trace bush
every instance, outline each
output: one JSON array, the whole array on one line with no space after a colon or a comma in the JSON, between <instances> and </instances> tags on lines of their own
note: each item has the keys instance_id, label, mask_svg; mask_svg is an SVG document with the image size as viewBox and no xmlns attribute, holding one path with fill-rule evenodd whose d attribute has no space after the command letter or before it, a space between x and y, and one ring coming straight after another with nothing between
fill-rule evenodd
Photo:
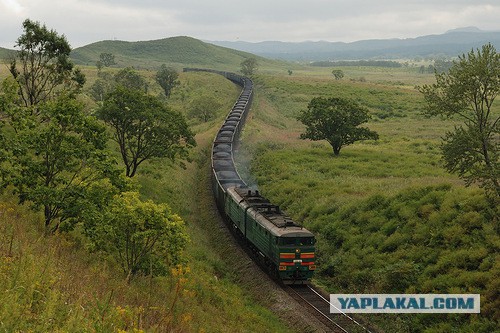
<instances>
[{"instance_id":1,"label":"bush","mask_svg":"<svg viewBox=\"0 0 500 333\"><path fill-rule=\"evenodd\" d=\"M126 192L115 196L101 218L100 223L87 224L86 232L97 249L113 255L120 264L128 279L139 272L155 275L167 275L169 266L180 262L182 252L187 242L188 238L184 228L184 223L178 215L172 214L168 206L155 204L151 201L140 201L138 192Z\"/></svg>"}]
</instances>

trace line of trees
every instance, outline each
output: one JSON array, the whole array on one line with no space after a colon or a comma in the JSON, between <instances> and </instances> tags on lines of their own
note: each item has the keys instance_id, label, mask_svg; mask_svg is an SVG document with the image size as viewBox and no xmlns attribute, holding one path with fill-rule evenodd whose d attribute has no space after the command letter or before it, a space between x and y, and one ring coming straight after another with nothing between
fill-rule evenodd
<instances>
[{"instance_id":1,"label":"line of trees","mask_svg":"<svg viewBox=\"0 0 500 333\"><path fill-rule=\"evenodd\" d=\"M309 65L320 67L339 67L362 66L381 67L394 68L399 68L403 66L402 64L396 61L382 60L353 60L351 61L347 60L342 61L321 61L313 62Z\"/></svg>"},{"instance_id":2,"label":"line of trees","mask_svg":"<svg viewBox=\"0 0 500 333\"><path fill-rule=\"evenodd\" d=\"M18 55L10 64L10 76L2 82L0 93L0 169L2 187L13 190L22 203L28 204L35 210L43 212L46 235L72 230L78 223L94 249L112 254L121 265L128 278L141 271L156 274L165 274L169 264L177 264L187 239L183 221L166 206L140 200L139 195L128 179L136 174L138 166L146 160L155 157L167 157L173 159L187 159L189 148L195 145L194 137L182 115L170 110L162 100L147 94L147 86L139 74L128 67L112 77L100 71L100 82L92 88L92 94L100 106L95 115L90 114L78 97L86 78L69 60L70 47L65 37L37 22L28 19L23 22L24 33L17 39ZM124 174L108 149L110 127L114 140L118 142L125 169ZM113 55L106 55L99 60L109 66L114 60ZM159 74L168 69L161 67Z\"/></svg>"}]
</instances>

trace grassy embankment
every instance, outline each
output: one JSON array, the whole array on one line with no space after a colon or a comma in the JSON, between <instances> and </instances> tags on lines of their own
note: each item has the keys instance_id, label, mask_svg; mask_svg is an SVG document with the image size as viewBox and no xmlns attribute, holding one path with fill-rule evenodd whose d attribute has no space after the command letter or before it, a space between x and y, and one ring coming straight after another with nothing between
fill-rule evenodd
<instances>
[{"instance_id":1,"label":"grassy embankment","mask_svg":"<svg viewBox=\"0 0 500 333\"><path fill-rule=\"evenodd\" d=\"M166 277L137 277L128 285L123 273L113 260L86 251L86 241L78 231L49 237L43 236L42 217L17 204L15 198L7 193L2 194L0 203L0 331L45 332L139 332L275 332L290 331L274 313L289 317L287 308L276 308L273 291L252 278L252 269L256 268L237 248L220 221L211 199L209 180L209 144L218 126L240 90L219 75L181 75L182 85L175 92L171 103L173 108L180 109L194 96L201 94L212 94L223 103L217 119L209 123L194 125L198 146L192 153L193 161L184 169L163 161L153 161L142 166L137 181L143 198L168 203L185 221L191 238L185 254L185 264ZM94 69L86 68L91 83ZM299 331L305 327L297 325ZM268 310L274 306L274 312Z\"/></svg>"},{"instance_id":2,"label":"grassy embankment","mask_svg":"<svg viewBox=\"0 0 500 333\"><path fill-rule=\"evenodd\" d=\"M433 75L418 75L415 69L343 68L347 76L342 80L335 81L327 69L303 72L295 71L293 75L260 75L257 79L257 96L252 116L243 135L243 148L239 163L249 181L257 183L261 191L273 202L281 205L294 218L318 235L319 270L314 281L333 293L480 293L482 297L482 313L478 315L369 316L368 320L375 322L387 332L491 332L498 324L498 293L500 273L498 211L487 202L482 192L476 188L465 188L460 180L443 169L440 160L440 138L457 122L425 118L420 114L424 101L414 86L434 81ZM302 127L294 118L314 96L339 96L353 98L370 109L373 117L368 126L379 133L380 140L358 143L344 148L339 157L334 157L330 145L323 143L298 140Z\"/></svg>"}]
</instances>

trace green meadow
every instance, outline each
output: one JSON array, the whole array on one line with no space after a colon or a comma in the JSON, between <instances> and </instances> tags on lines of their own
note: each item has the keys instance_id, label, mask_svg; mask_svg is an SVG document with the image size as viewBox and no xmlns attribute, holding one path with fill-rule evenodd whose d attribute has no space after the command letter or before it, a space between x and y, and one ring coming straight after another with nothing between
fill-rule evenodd
<instances>
[{"instance_id":1,"label":"green meadow","mask_svg":"<svg viewBox=\"0 0 500 333\"><path fill-rule=\"evenodd\" d=\"M467 188L459 178L446 172L442 165L440 146L442 136L459 121L423 117L423 99L415 86L433 82L433 75L419 73L412 67L396 69L360 67L345 69L345 78L336 81L328 70L296 71L291 75L259 74L255 79L257 92L250 122L244 132L238 161L241 172L250 184L258 186L262 193L309 229L316 233L319 258L315 282L333 293L476 293L482 294L482 313L478 315L367 316L366 320L389 332L492 332L498 324L499 306L497 294L500 271L498 252L500 244L497 207L486 199L483 192L474 186ZM299 111L306 108L310 98L317 97L349 97L369 108L373 119L366 125L380 135L379 140L359 142L343 148L339 156L335 157L328 143L299 140L302 125L294 119Z\"/></svg>"}]
</instances>

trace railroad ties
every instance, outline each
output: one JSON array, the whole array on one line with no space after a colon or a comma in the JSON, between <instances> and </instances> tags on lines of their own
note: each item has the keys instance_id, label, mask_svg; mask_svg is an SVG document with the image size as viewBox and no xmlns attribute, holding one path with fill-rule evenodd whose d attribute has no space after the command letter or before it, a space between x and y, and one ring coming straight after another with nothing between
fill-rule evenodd
<instances>
[{"instance_id":1,"label":"railroad ties","mask_svg":"<svg viewBox=\"0 0 500 333\"><path fill-rule=\"evenodd\" d=\"M375 331L371 330L350 315L343 313L330 313L330 305L329 296L325 294L321 291L308 284L304 284L302 285L291 285L286 287L286 291L296 300L311 310L311 313L315 315L319 320L332 329L332 332L347 333L375 333Z\"/></svg>"}]
</instances>

